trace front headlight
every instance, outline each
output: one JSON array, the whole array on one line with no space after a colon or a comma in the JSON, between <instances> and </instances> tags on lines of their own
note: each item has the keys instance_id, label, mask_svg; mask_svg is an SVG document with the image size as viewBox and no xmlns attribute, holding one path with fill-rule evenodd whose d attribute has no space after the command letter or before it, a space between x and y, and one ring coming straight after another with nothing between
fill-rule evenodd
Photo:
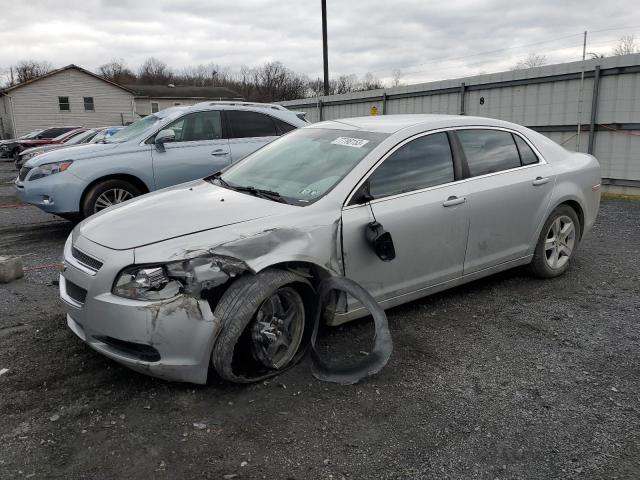
<instances>
[{"instance_id":1,"label":"front headlight","mask_svg":"<svg viewBox=\"0 0 640 480\"><path fill-rule=\"evenodd\" d=\"M163 300L172 298L181 293L190 294L196 296L203 290L211 289L226 282L231 279L251 269L241 260L221 255L205 254L201 256L161 265L134 266L128 267L121 271L113 284L112 293L122 297L139 300Z\"/></svg>"},{"instance_id":2,"label":"front headlight","mask_svg":"<svg viewBox=\"0 0 640 480\"><path fill-rule=\"evenodd\" d=\"M171 298L175 296L180 292L181 285L177 280L172 280L168 277L164 266L131 267L122 271L117 278L113 286L112 293L119 296L139 300L162 300Z\"/></svg>"},{"instance_id":3,"label":"front headlight","mask_svg":"<svg viewBox=\"0 0 640 480\"><path fill-rule=\"evenodd\" d=\"M33 153L29 153L21 155L23 162L28 160L38 155L40 153L38 152L31 152Z\"/></svg>"},{"instance_id":4,"label":"front headlight","mask_svg":"<svg viewBox=\"0 0 640 480\"><path fill-rule=\"evenodd\" d=\"M41 165L33 168L29 177L28 180L33 180L41 178L57 173L62 172L68 169L73 162L74 161L69 160L67 161L59 162Z\"/></svg>"}]
</instances>

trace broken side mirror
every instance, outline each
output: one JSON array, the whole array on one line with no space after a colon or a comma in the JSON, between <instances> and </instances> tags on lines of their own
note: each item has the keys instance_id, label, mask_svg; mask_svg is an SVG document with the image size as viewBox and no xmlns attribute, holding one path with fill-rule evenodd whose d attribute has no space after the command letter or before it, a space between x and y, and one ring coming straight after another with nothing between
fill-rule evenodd
<instances>
[{"instance_id":1,"label":"broken side mirror","mask_svg":"<svg viewBox=\"0 0 640 480\"><path fill-rule=\"evenodd\" d=\"M386 262L391 261L396 257L395 249L390 232L387 232L379 222L375 221L368 224L366 228L366 238L376 254L381 260Z\"/></svg>"},{"instance_id":2,"label":"broken side mirror","mask_svg":"<svg viewBox=\"0 0 640 480\"><path fill-rule=\"evenodd\" d=\"M160 151L165 151L164 145L165 143L174 142L176 137L174 129L164 129L159 131L156 135L154 142L155 146Z\"/></svg>"},{"instance_id":3,"label":"broken side mirror","mask_svg":"<svg viewBox=\"0 0 640 480\"><path fill-rule=\"evenodd\" d=\"M362 184L354 194L350 203L352 205L361 205L369 202L374 199L370 192L370 185L368 180Z\"/></svg>"}]
</instances>

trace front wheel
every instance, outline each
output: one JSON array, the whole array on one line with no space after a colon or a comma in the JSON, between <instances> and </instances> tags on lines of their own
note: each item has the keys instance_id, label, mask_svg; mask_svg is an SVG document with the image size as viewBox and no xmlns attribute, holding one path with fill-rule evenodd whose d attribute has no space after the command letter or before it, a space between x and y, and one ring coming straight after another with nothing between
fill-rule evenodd
<instances>
[{"instance_id":1,"label":"front wheel","mask_svg":"<svg viewBox=\"0 0 640 480\"><path fill-rule=\"evenodd\" d=\"M311 333L301 291L307 284L303 278L290 271L269 269L254 275L248 274L236 280L224 294L216 306L214 315L221 320L222 329L213 349L211 361L215 369L223 379L234 382L243 383L258 381L281 372L298 360Z\"/></svg>"},{"instance_id":2,"label":"front wheel","mask_svg":"<svg viewBox=\"0 0 640 480\"><path fill-rule=\"evenodd\" d=\"M125 180L112 179L100 182L93 186L87 193L81 206L82 214L84 218L88 217L106 208L131 199L141 194L141 192L136 186Z\"/></svg>"},{"instance_id":3,"label":"front wheel","mask_svg":"<svg viewBox=\"0 0 640 480\"><path fill-rule=\"evenodd\" d=\"M580 239L580 223L576 212L567 205L561 205L554 210L546 221L539 238L531 265L531 269L534 274L543 278L550 278L558 276L565 272L574 253L578 246Z\"/></svg>"}]
</instances>

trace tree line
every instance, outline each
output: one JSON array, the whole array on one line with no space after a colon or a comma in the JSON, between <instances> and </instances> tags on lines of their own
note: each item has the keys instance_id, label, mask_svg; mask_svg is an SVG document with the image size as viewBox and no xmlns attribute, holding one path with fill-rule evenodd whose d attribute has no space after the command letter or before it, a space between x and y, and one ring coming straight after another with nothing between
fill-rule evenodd
<instances>
[{"instance_id":1,"label":"tree line","mask_svg":"<svg viewBox=\"0 0 640 480\"><path fill-rule=\"evenodd\" d=\"M323 95L324 88L322 79L296 73L278 61L264 63L256 67L243 66L237 71L212 63L202 64L174 69L161 60L151 56L135 71L128 67L123 58L113 59L97 68L96 73L106 79L122 85L169 85L226 87L238 93L245 99L251 101L270 102L312 97ZM370 72L362 76L352 74L339 76L330 80L329 94L339 94L385 88L384 84ZM53 69L52 63L45 61L26 60L18 62L2 72L6 79L5 86L10 86L36 78L47 73ZM623 36L610 54L613 56L640 52L640 48L633 36ZM531 52L527 57L513 66L513 70L542 66L547 63L546 57ZM390 86L398 86L401 82L402 72L396 69L392 73ZM588 53L592 57L605 57L601 54Z\"/></svg>"}]
</instances>

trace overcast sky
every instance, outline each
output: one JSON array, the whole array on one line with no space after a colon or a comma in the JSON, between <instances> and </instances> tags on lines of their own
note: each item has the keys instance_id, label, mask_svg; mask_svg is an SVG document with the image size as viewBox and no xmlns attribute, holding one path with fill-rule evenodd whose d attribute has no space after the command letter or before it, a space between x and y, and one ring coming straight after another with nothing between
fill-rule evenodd
<instances>
[{"instance_id":1,"label":"overcast sky","mask_svg":"<svg viewBox=\"0 0 640 480\"><path fill-rule=\"evenodd\" d=\"M235 2L204 0L6 0L0 16L0 69L23 59L47 60L57 67L73 63L92 70L112 58L123 58L134 71L146 57L155 56L175 68L193 64L213 62L236 69L243 65L251 66L277 59L295 71L314 77L322 75L322 57L320 0L240 0ZM546 56L548 63L579 60L582 49L582 30L590 30L588 52L609 53L621 35L634 34L640 41L640 9L636 0L579 1L569 0L456 0L444 1L408 0L328 0L329 59L331 75L371 72L381 79L388 79L393 69L401 69L405 83L460 77L471 74L505 70L532 52Z\"/></svg>"}]
</instances>

